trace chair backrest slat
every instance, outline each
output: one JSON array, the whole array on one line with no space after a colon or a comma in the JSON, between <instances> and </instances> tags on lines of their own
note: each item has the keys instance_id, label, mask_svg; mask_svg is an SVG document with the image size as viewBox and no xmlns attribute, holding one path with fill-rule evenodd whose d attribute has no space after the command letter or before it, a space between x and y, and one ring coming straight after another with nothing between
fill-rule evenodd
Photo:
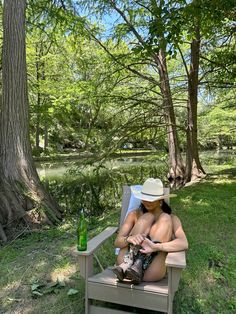
<instances>
[{"instance_id":1,"label":"chair backrest slat","mask_svg":"<svg viewBox=\"0 0 236 314\"><path fill-rule=\"evenodd\" d=\"M120 221L120 226L121 226L125 218L126 213L128 209L130 199L131 195L131 191L130 186L126 186L128 185L124 186L123 187L122 204L121 210Z\"/></svg>"}]
</instances>

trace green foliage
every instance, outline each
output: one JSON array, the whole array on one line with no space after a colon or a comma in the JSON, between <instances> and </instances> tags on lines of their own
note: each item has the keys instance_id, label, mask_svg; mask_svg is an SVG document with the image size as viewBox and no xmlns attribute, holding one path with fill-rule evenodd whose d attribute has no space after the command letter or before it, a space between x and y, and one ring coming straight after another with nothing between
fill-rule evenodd
<instances>
[{"instance_id":1,"label":"green foliage","mask_svg":"<svg viewBox=\"0 0 236 314\"><path fill-rule=\"evenodd\" d=\"M165 180L165 174L167 170L167 165L160 161L158 164L149 164L137 166L127 166L124 168L118 168L110 169L102 166L94 167L87 167L87 169L81 170L81 166L77 167L71 169L69 174L64 177L62 182L59 178L50 180L48 186L51 193L65 210L66 215L67 214L77 213L79 208L84 207L88 216L91 217L99 215L106 211L120 206L119 201L121 199L122 191L122 185L127 184L135 184L138 182L142 182L148 177L159 177Z\"/></svg>"},{"instance_id":2,"label":"green foliage","mask_svg":"<svg viewBox=\"0 0 236 314\"><path fill-rule=\"evenodd\" d=\"M220 91L215 95L217 95L211 105L206 106L202 107L202 110L199 119L200 131L199 135L200 142L203 148L214 148L218 147L220 150L223 146L229 148L233 148L236 144L236 131L235 127L236 113L236 109L234 105L235 93L234 91Z\"/></svg>"},{"instance_id":3,"label":"green foliage","mask_svg":"<svg viewBox=\"0 0 236 314\"><path fill-rule=\"evenodd\" d=\"M206 97L216 98L218 92L213 88L227 86L231 94L234 84L235 73L234 62L235 40L233 33L233 20L235 12L234 1L177 1L162 1L157 4L153 1L145 1L141 3L130 1L117 2L130 24L118 18L119 14L114 9L114 4L110 1L78 1L75 5L73 1L63 1L29 0L27 10L27 56L30 108L31 141L35 147L37 131L39 135L40 146L33 150L36 156L61 152L66 149L85 150L100 154L112 152L128 143L132 143L137 147L152 146L156 148L166 146L166 137L164 121L157 70L150 58L159 51L160 47L165 47L169 55L167 59L171 86L182 146L184 146L186 111L185 107L187 90L186 75L178 50L180 48L186 61L189 59L189 43L194 37L194 28L198 21L201 27L201 86L200 94L205 93ZM199 121L201 141L205 148L204 141L211 141L216 136L204 131L205 124ZM228 141L234 141L234 136L223 128L222 135ZM135 28L143 39L143 43L133 34L131 26ZM108 52L104 51L95 39L96 35ZM223 119L227 125L228 118L221 114ZM114 27L114 32L109 33L109 26ZM130 68L138 72L143 76L137 76ZM212 122L215 117L209 116ZM204 111L206 115L211 111Z\"/></svg>"}]
</instances>

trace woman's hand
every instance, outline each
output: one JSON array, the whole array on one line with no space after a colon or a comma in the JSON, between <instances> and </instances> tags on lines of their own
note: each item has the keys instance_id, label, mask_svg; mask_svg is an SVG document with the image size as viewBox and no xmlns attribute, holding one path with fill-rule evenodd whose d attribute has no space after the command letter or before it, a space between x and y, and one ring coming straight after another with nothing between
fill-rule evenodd
<instances>
[{"instance_id":1,"label":"woman's hand","mask_svg":"<svg viewBox=\"0 0 236 314\"><path fill-rule=\"evenodd\" d=\"M127 242L135 245L141 245L143 241L144 241L146 236L144 235L146 234L137 234L135 235L131 235L127 238Z\"/></svg>"},{"instance_id":2,"label":"woman's hand","mask_svg":"<svg viewBox=\"0 0 236 314\"><path fill-rule=\"evenodd\" d=\"M141 245L142 247L142 249L140 249L140 252L146 254L154 252L159 250L158 247L159 244L156 244L152 242L152 241L147 238L145 238Z\"/></svg>"}]
</instances>

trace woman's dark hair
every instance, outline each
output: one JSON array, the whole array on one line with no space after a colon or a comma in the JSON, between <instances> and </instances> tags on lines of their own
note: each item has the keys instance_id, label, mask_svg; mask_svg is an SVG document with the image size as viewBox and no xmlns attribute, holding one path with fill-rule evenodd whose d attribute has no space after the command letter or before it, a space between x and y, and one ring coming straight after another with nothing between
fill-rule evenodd
<instances>
[{"instance_id":1,"label":"woman's dark hair","mask_svg":"<svg viewBox=\"0 0 236 314\"><path fill-rule=\"evenodd\" d=\"M163 212L164 212L170 215L172 211L171 207L163 200L161 208ZM143 203L141 203L139 208L141 209L143 213L149 212L148 211L145 207Z\"/></svg>"}]
</instances>

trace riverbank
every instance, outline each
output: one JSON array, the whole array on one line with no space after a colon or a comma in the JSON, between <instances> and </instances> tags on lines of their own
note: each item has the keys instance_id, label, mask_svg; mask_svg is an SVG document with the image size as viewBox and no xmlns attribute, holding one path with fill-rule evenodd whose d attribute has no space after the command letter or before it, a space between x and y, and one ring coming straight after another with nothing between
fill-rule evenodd
<instances>
[{"instance_id":1,"label":"riverbank","mask_svg":"<svg viewBox=\"0 0 236 314\"><path fill-rule=\"evenodd\" d=\"M90 158L96 160L96 155L93 154L88 152L66 152L68 153L55 154L47 156L43 156L37 157L38 156L33 156L34 161L37 162L63 162L81 160ZM151 156L163 156L167 153L165 151L157 150L149 150L141 149L139 150L119 150L115 153L111 154L109 157L109 159L117 158ZM200 156L204 158L205 155L210 156L208 157L212 156L212 158L218 158L215 156L220 156L220 154L223 158L226 157L227 159L226 161L227 163L229 158L233 158L236 154L236 149L234 150L229 150L225 149L223 150L218 151L216 150L212 150L200 151ZM223 162L221 161L219 157L219 162Z\"/></svg>"},{"instance_id":2,"label":"riverbank","mask_svg":"<svg viewBox=\"0 0 236 314\"><path fill-rule=\"evenodd\" d=\"M87 152L72 152L70 153L64 153L47 156L41 156L39 157L35 156L33 157L34 161L38 162L49 161L58 161L77 160L89 158L95 158L96 156L91 153ZM152 150L145 150L141 149L139 150L122 150L118 151L115 153L110 155L110 158L123 157L140 156L151 155L160 154L160 151Z\"/></svg>"},{"instance_id":3,"label":"riverbank","mask_svg":"<svg viewBox=\"0 0 236 314\"><path fill-rule=\"evenodd\" d=\"M236 237L235 227L236 223L236 168L225 164L226 165L215 165L214 170L203 180L199 183L185 188L177 192L178 197L171 200L171 205L175 213L180 217L189 241L189 250L187 254L187 267L182 276L180 287L174 301L174 313L183 314L219 313L230 314L236 311L235 293L236 289L236 257L235 253ZM0 313L32 313L36 314L47 313L75 313L84 314L83 306L84 284L80 276L76 257L71 253L76 242L75 230L76 226L76 219L72 217L65 221L59 226L39 232L29 233L9 244L0 251L1 268L0 273ZM119 218L118 208L109 211L90 221L90 237L99 232L109 225L115 225ZM112 239L97 252L101 263L105 267L114 263ZM98 271L98 265L94 265Z\"/></svg>"}]
</instances>

